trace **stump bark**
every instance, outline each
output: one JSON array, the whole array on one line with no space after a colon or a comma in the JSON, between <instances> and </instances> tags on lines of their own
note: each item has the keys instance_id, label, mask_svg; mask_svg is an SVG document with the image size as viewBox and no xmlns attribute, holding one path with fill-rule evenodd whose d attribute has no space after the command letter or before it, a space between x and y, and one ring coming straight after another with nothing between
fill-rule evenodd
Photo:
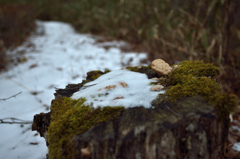
<instances>
[{"instance_id":1,"label":"stump bark","mask_svg":"<svg viewBox=\"0 0 240 159\"><path fill-rule=\"evenodd\" d=\"M195 96L181 99L174 104L170 103L158 103L158 101L152 101L153 108L149 109L145 109L144 107L138 107L127 109L115 120L99 124L93 127L81 134L75 135L71 140L73 147L75 159L79 158L83 159L87 158L98 159L174 159L178 158L181 159L211 159L224 158L224 154L226 149L229 123L229 119L227 117L220 121L215 107L208 104L199 96ZM34 129L39 131L43 137L46 132L50 122L49 114L42 114L44 113L35 116Z\"/></svg>"},{"instance_id":2,"label":"stump bark","mask_svg":"<svg viewBox=\"0 0 240 159\"><path fill-rule=\"evenodd\" d=\"M226 147L228 131L229 121L225 120L219 123L217 113L214 107L208 104L200 97L192 97L188 98L182 99L174 105L170 103L163 103L160 105L155 105L155 109L146 109L142 107L139 107L128 109L116 120L100 124L93 127L87 131L72 138L76 152L75 158L107 159L170 159L168 158L175 159L177 158L182 159L211 159L224 158L224 152ZM84 155L82 151L86 149L90 151L90 155Z\"/></svg>"}]
</instances>

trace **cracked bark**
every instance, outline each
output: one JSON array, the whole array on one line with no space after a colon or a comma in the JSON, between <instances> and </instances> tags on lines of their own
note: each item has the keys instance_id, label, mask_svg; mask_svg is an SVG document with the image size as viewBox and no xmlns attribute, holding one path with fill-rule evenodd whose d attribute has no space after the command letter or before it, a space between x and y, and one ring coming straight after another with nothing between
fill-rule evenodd
<instances>
[{"instance_id":1,"label":"cracked bark","mask_svg":"<svg viewBox=\"0 0 240 159\"><path fill-rule=\"evenodd\" d=\"M93 127L82 134L76 135L72 139L74 146L77 152L75 158L88 158L81 154L81 151L77 151L81 148L90 147L91 151L91 158L94 159L145 159L170 158L174 159L178 158L205 159L224 158L224 152L226 147L229 122L227 118L220 123L218 119L217 113L213 106L209 105L199 97L181 99L175 106L170 103L165 103L161 105L156 105L155 109L146 109L141 107L128 109L116 120L100 124ZM189 103L193 103L190 106Z\"/></svg>"},{"instance_id":2,"label":"cracked bark","mask_svg":"<svg viewBox=\"0 0 240 159\"><path fill-rule=\"evenodd\" d=\"M229 123L229 119L227 115L221 122L219 119L218 114L214 106L209 105L200 96L179 99L175 104L159 102L157 100L152 102L153 108L149 109L138 107L127 109L115 120L93 126L88 130L81 134L75 135L71 140L75 154L75 159L83 159L87 158L96 159L166 159L213 159L224 158L227 142ZM45 136L51 120L50 113L46 114L42 113L34 116L33 130L37 130L42 136ZM66 95L70 96L75 89L78 89L82 86L69 85L69 90L61 90L56 92L55 98ZM90 156L82 154L83 150L90 151Z\"/></svg>"}]
</instances>

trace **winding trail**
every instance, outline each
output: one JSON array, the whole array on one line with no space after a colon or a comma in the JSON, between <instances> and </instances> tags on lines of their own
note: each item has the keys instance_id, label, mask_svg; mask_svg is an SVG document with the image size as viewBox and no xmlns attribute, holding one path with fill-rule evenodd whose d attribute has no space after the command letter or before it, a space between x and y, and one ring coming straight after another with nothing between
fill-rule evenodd
<instances>
[{"instance_id":1,"label":"winding trail","mask_svg":"<svg viewBox=\"0 0 240 159\"><path fill-rule=\"evenodd\" d=\"M12 51L8 51L8 55L13 55L19 61L24 61L16 66L12 66L8 71L0 74L0 99L7 99L5 100L0 100L0 118L4 123L0 123L0 159L13 159L17 158L28 159L46 159L47 149L44 139L40 137L38 133L31 131L31 123L34 115L43 112L48 112L51 101L54 97L55 88L63 88L70 83L79 83L85 78L88 71L95 70L100 70L104 71L105 69L116 70L129 65L142 65L141 61L147 58L146 53L124 53L119 48L124 45L129 45L123 42L111 42L95 43L99 37L94 37L90 35L76 33L72 27L68 24L59 22L45 22L37 21L37 29L28 39L23 45ZM22 122L27 124L17 124L17 122ZM8 124L8 122L14 122L14 124ZM22 121L17 119L25 120Z\"/></svg>"}]
</instances>

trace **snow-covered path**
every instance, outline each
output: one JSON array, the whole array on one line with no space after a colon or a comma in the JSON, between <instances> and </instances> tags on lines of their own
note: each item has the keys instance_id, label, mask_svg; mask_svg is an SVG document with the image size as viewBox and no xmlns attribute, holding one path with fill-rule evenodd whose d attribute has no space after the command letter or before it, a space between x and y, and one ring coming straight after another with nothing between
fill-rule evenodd
<instances>
[{"instance_id":1,"label":"snow-covered path","mask_svg":"<svg viewBox=\"0 0 240 159\"><path fill-rule=\"evenodd\" d=\"M8 54L18 55L23 53L27 61L20 64L0 74L0 99L8 98L20 92L16 97L6 100L0 100L0 119L5 119L4 121L10 121L5 118L12 117L28 121L32 121L34 115L43 112L48 112L51 101L54 97L55 88L63 88L70 83L80 83L85 77L87 72L93 70L100 70L104 71L105 69L116 70L128 65L140 65L142 60L146 59L147 55L143 53L122 53L118 46L127 45L122 42L112 42L98 44L94 38L89 35L77 34L72 27L66 23L56 22L43 22L37 21L37 30L23 45L12 51ZM38 133L31 131L31 124L4 124L0 123L0 159L13 159L17 158L28 159L42 159L46 158L47 148L44 139L40 137ZM104 49L103 45L113 45L108 49Z\"/></svg>"}]
</instances>

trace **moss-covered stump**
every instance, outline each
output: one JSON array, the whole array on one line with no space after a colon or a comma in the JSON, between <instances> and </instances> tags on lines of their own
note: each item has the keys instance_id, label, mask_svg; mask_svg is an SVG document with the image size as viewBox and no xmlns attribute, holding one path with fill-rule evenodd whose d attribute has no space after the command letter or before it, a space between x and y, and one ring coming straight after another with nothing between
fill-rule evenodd
<instances>
[{"instance_id":1,"label":"moss-covered stump","mask_svg":"<svg viewBox=\"0 0 240 159\"><path fill-rule=\"evenodd\" d=\"M122 113L121 117L113 121L107 123L103 123L95 126L83 133L75 136L71 139L74 144L72 148L76 151L74 158L86 158L90 156L93 159L134 159L149 159L170 158L174 159L191 158L203 158L205 159L224 158L224 154L226 146L229 123L227 117L221 122L219 122L216 110L214 107L208 104L200 97L196 96L182 99L176 102L178 104L174 105L170 103L164 103L157 105L152 109L146 109L142 107L139 107L128 109ZM90 154L82 154L85 149L89 150Z\"/></svg>"},{"instance_id":2,"label":"moss-covered stump","mask_svg":"<svg viewBox=\"0 0 240 159\"><path fill-rule=\"evenodd\" d=\"M135 105L137 107L127 108L123 105L117 106L95 107L86 103L87 98L72 99L71 95L79 90L82 91L97 84L84 85L90 82L109 72L93 71L88 73L87 79L78 84L70 84L64 89L56 90L55 99L52 101L50 114L43 114L35 115L34 119L33 130L37 130L46 139L49 150L49 159L61 158L65 159L71 158L113 159L143 159L147 158L151 159L164 158L194 158L205 159L224 158L227 142L229 123L229 113L233 111L237 104L237 98L231 94L223 93L221 86L215 79L221 70L211 64L205 64L199 61L193 62L184 61L173 67L172 72L167 75L160 75L149 66L135 67L128 67L127 69L132 71L146 74L149 79L155 77L159 78L154 82L150 82L149 85L157 85L161 84L166 93L157 95L155 99L151 103L150 108L143 107L142 105ZM111 85L97 90L109 89L108 93L93 95L92 98L99 101L117 87L116 85ZM120 85L121 89L129 89L129 83L122 81ZM126 97L120 96L112 100L121 100Z\"/></svg>"}]
</instances>

